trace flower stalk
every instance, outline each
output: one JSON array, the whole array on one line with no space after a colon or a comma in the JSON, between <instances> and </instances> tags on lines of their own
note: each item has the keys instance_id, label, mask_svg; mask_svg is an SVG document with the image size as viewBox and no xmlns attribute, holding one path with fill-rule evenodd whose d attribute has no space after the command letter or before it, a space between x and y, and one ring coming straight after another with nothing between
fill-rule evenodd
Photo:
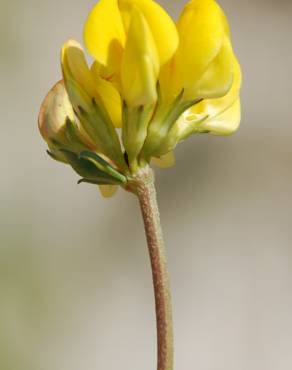
<instances>
[{"instance_id":1,"label":"flower stalk","mask_svg":"<svg viewBox=\"0 0 292 370\"><path fill-rule=\"evenodd\" d=\"M164 244L160 221L159 211L157 202L156 191L154 183L154 175L152 170L147 166L139 171L135 176L132 183L132 190L138 197L143 218L149 253L151 263L155 300L157 336L157 370L173 370L173 339L172 316L171 299L169 277Z\"/></svg>"}]
</instances>

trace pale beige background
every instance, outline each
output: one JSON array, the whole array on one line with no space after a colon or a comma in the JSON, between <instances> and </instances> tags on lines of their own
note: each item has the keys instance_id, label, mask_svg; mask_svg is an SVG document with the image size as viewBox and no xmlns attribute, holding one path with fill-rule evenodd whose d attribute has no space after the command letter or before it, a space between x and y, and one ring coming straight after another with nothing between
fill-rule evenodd
<instances>
[{"instance_id":1,"label":"pale beige background","mask_svg":"<svg viewBox=\"0 0 292 370\"><path fill-rule=\"evenodd\" d=\"M37 130L36 120L40 103L50 86L60 77L59 51L62 44L69 36L81 40L82 24L94 0L0 0L0 103L1 145L0 218L0 370L155 370L155 333L153 297L148 259L138 207L134 197L121 191L111 202L102 200L93 186L76 186L78 177L69 169L49 159ZM231 138L193 137L177 149L177 166L170 170L157 172L158 194L168 253L173 293L176 353L174 370L290 370L292 366L292 222L292 114L292 2L288 0L221 0L232 27L235 48L240 58L244 72L242 129ZM184 1L161 1L175 17Z\"/></svg>"}]
</instances>

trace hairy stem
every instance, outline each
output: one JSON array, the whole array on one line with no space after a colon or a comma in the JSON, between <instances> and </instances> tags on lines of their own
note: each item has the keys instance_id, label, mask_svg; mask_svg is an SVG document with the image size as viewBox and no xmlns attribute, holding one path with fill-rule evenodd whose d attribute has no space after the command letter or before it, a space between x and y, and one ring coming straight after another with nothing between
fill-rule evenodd
<instances>
[{"instance_id":1,"label":"hairy stem","mask_svg":"<svg viewBox=\"0 0 292 370\"><path fill-rule=\"evenodd\" d=\"M157 370L173 370L173 337L172 320L171 299L168 272L163 239L157 202L153 171L148 166L136 173L134 180L135 184L134 189L138 197L143 218L151 264L155 298L157 335Z\"/></svg>"}]
</instances>

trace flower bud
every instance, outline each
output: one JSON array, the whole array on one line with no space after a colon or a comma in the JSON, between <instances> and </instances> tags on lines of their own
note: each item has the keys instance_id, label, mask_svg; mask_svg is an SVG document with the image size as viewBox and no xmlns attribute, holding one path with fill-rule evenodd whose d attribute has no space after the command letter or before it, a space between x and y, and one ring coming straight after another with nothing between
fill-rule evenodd
<instances>
[{"instance_id":1,"label":"flower bud","mask_svg":"<svg viewBox=\"0 0 292 370\"><path fill-rule=\"evenodd\" d=\"M101 83L101 80L95 79L92 71L88 68L82 48L75 40L70 40L63 46L61 59L63 75L67 92L74 109L84 129L90 137L107 157L116 162L117 165L121 167L125 165L119 139L110 115L110 105L107 109L107 104L113 104L117 101L120 103L114 87L108 82Z\"/></svg>"},{"instance_id":2,"label":"flower bud","mask_svg":"<svg viewBox=\"0 0 292 370\"><path fill-rule=\"evenodd\" d=\"M66 148L74 152L76 152L88 149L96 149L94 145L87 136L77 125L73 109L68 97L63 81L59 81L50 91L42 104L38 120L40 133L48 145L52 155L56 159L62 161L67 162L66 158L59 149L62 148Z\"/></svg>"}]
</instances>

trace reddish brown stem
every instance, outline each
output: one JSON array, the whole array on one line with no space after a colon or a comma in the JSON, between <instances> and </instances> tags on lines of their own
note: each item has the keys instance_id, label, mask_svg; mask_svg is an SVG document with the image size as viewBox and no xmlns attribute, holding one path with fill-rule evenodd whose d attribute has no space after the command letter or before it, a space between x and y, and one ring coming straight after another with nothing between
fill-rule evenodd
<instances>
[{"instance_id":1,"label":"reddish brown stem","mask_svg":"<svg viewBox=\"0 0 292 370\"><path fill-rule=\"evenodd\" d=\"M173 339L172 318L171 301L168 271L159 214L154 183L154 178L152 170L146 167L135 176L135 192L138 197L143 217L151 264L155 297L157 332L157 370L173 370Z\"/></svg>"}]
</instances>

